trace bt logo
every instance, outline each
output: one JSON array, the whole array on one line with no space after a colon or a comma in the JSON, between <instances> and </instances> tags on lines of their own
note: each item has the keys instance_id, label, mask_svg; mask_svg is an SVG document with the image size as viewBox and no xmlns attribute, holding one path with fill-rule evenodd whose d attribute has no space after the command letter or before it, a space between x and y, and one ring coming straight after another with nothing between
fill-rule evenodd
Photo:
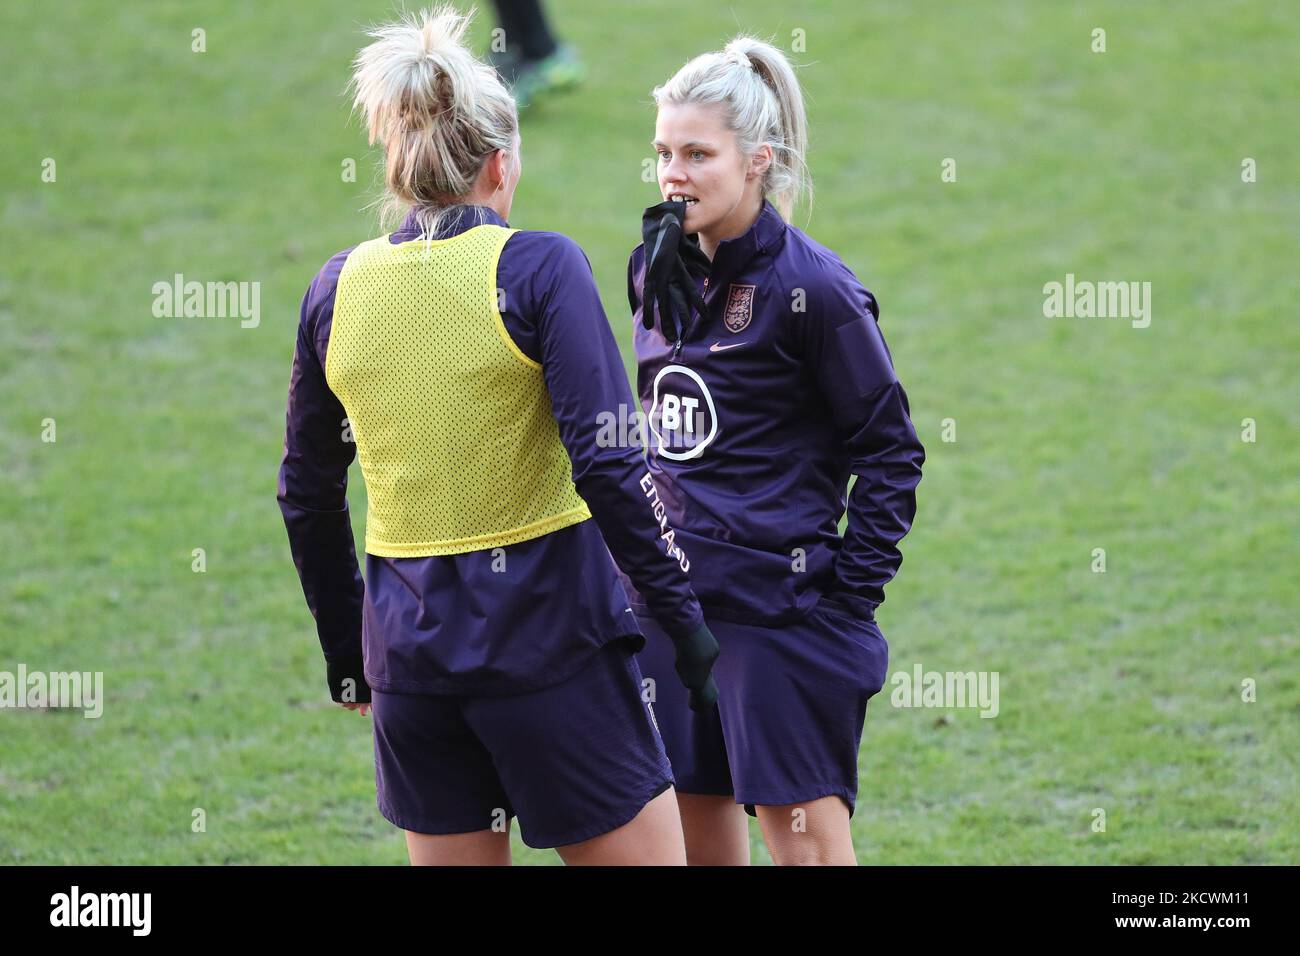
<instances>
[{"instance_id":1,"label":"bt logo","mask_svg":"<svg viewBox=\"0 0 1300 956\"><path fill-rule=\"evenodd\" d=\"M684 420L686 433L694 433L695 411L699 403L698 399L686 396L677 396L665 393L663 397L663 403L662 424L665 431L674 432L682 430Z\"/></svg>"},{"instance_id":2,"label":"bt logo","mask_svg":"<svg viewBox=\"0 0 1300 956\"><path fill-rule=\"evenodd\" d=\"M706 385L698 373L682 365L665 365L654 379L652 405L649 415L649 426L657 441L657 453L665 458L682 461L699 457L716 436L718 427L714 403Z\"/></svg>"}]
</instances>

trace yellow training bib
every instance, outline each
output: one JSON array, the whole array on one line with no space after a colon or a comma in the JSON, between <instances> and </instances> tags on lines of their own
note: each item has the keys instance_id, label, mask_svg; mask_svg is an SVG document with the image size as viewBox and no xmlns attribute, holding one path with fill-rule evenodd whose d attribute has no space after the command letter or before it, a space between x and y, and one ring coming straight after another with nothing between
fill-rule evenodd
<instances>
[{"instance_id":1,"label":"yellow training bib","mask_svg":"<svg viewBox=\"0 0 1300 956\"><path fill-rule=\"evenodd\" d=\"M347 411L368 495L365 549L376 556L404 557L465 553L524 541L589 519L591 514L573 484L571 460L561 442L540 365L523 354L510 338L498 310L497 265L504 244L515 230L487 224L444 240L416 240L393 245L386 236L360 244L348 257L339 276L325 368L327 382Z\"/></svg>"}]
</instances>

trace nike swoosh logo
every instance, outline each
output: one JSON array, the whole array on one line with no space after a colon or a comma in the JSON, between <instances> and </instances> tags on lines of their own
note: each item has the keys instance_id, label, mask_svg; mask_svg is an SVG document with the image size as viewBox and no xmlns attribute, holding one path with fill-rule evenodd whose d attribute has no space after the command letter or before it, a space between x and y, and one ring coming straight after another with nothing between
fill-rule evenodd
<instances>
[{"instance_id":1,"label":"nike swoosh logo","mask_svg":"<svg viewBox=\"0 0 1300 956\"><path fill-rule=\"evenodd\" d=\"M749 344L747 341L723 345L718 342L713 343L710 348L710 352L719 352Z\"/></svg>"}]
</instances>

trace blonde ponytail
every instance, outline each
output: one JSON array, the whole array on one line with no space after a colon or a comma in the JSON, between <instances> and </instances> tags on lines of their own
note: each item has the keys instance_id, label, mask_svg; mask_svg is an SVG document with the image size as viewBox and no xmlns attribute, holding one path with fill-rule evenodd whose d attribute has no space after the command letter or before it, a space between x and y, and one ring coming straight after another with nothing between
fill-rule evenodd
<instances>
[{"instance_id":1,"label":"blonde ponytail","mask_svg":"<svg viewBox=\"0 0 1300 956\"><path fill-rule=\"evenodd\" d=\"M722 51L701 54L686 64L668 82L652 91L657 104L703 103L723 105L728 128L736 135L742 154L750 156L765 144L772 149L772 162L764 176L763 194L770 197L784 218L789 219L797 202L805 197L812 204L812 183L806 161L808 133L805 108L799 83L786 56L775 47L752 36L740 35L731 40Z\"/></svg>"},{"instance_id":2,"label":"blonde ponytail","mask_svg":"<svg viewBox=\"0 0 1300 956\"><path fill-rule=\"evenodd\" d=\"M354 90L354 109L362 112L370 142L384 145L386 197L381 218L386 222L399 218L408 207L416 208L423 234L432 238L442 224L448 210L465 199L486 159L500 148L513 153L518 127L516 104L493 69L476 58L461 42L473 16L462 14L448 5L372 29L368 35L375 40L358 53L349 89Z\"/></svg>"}]
</instances>

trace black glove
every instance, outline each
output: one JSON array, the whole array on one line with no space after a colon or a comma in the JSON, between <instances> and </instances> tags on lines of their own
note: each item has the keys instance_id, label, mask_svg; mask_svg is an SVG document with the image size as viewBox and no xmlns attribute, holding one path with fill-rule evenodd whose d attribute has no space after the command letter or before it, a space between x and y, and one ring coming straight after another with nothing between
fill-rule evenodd
<instances>
[{"instance_id":1,"label":"black glove","mask_svg":"<svg viewBox=\"0 0 1300 956\"><path fill-rule=\"evenodd\" d=\"M708 275L712 263L698 245L698 240L685 237L683 232L686 204L682 201L665 201L644 210L642 227L646 266L642 302L644 328L651 329L654 325L654 313L658 311L660 330L668 342L680 341L688 323L692 305L702 316L707 308L693 278Z\"/></svg>"},{"instance_id":2,"label":"black glove","mask_svg":"<svg viewBox=\"0 0 1300 956\"><path fill-rule=\"evenodd\" d=\"M327 681L333 702L371 703L371 689L365 679L363 658L359 656L352 659L337 661L326 661L327 673ZM344 682L351 679L350 686Z\"/></svg>"},{"instance_id":3,"label":"black glove","mask_svg":"<svg viewBox=\"0 0 1300 956\"><path fill-rule=\"evenodd\" d=\"M675 669L684 686L690 691L690 707L697 712L716 705L718 693L715 681L710 672L713 664L719 653L719 645L706 624L701 626L697 631L685 638L674 639L675 658Z\"/></svg>"}]
</instances>

